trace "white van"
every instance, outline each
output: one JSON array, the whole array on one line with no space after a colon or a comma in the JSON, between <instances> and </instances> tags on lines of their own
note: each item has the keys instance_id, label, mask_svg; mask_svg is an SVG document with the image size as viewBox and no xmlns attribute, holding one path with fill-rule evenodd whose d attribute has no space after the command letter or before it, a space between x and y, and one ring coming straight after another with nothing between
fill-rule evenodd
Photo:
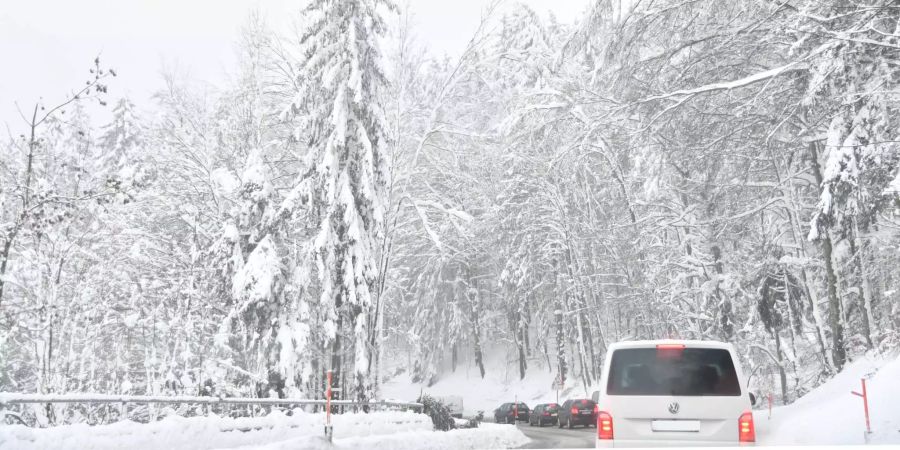
<instances>
[{"instance_id":1,"label":"white van","mask_svg":"<svg viewBox=\"0 0 900 450\"><path fill-rule=\"evenodd\" d=\"M601 390L595 393L599 411L597 421L597 447L710 446L754 445L755 431L751 408L756 399L746 391L745 382L733 345L719 342L662 340L623 342L611 345L608 350L600 382Z\"/></svg>"}]
</instances>

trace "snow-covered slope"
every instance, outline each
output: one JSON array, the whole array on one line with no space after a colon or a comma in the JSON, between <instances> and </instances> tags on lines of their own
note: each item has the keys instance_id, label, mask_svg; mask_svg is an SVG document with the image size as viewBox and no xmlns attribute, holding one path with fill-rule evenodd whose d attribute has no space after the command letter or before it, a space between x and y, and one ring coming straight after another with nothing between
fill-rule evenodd
<instances>
[{"instance_id":1,"label":"snow-covered slope","mask_svg":"<svg viewBox=\"0 0 900 450\"><path fill-rule=\"evenodd\" d=\"M790 405L773 409L771 421L766 411L757 411L755 417L758 433L758 440L761 444L778 445L790 445L861 444L865 443L865 423L862 399L849 393L861 390L861 378L867 378L872 433L869 437L869 443L900 444L900 358L894 356L889 358L866 357L858 360L849 365L837 376Z\"/></svg>"},{"instance_id":2,"label":"snow-covered slope","mask_svg":"<svg viewBox=\"0 0 900 450\"><path fill-rule=\"evenodd\" d=\"M420 383L413 383L406 373L385 382L382 388L383 397L406 401L414 401L422 392L435 396L462 396L465 414L473 415L482 410L488 419L496 407L505 402L521 401L532 407L540 403L557 402L556 391L552 390L552 385L555 375L545 369L535 368L528 369L525 379L519 379L518 372L513 370L499 370L495 367L488 367L485 378L481 378L478 369L461 369L453 373L444 374L437 383L430 387ZM590 397L590 389L586 390L579 384L568 383L564 390L559 392L559 402L571 397Z\"/></svg>"}]
</instances>

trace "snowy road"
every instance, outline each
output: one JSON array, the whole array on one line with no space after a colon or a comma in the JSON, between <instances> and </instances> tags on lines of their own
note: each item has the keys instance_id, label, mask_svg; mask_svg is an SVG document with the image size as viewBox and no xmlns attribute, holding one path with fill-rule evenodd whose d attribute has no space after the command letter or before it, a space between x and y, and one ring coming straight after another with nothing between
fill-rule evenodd
<instances>
[{"instance_id":1,"label":"snowy road","mask_svg":"<svg viewBox=\"0 0 900 450\"><path fill-rule=\"evenodd\" d=\"M596 429L592 428L580 428L569 429L565 428L561 429L555 426L535 427L523 424L519 424L518 429L532 440L531 442L520 448L593 448L595 444Z\"/></svg>"}]
</instances>

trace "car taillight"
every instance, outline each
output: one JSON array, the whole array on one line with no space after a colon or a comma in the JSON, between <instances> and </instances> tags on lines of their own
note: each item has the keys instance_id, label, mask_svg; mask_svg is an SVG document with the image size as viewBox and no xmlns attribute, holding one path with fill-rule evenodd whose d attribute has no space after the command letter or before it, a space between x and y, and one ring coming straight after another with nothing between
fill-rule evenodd
<instances>
[{"instance_id":1,"label":"car taillight","mask_svg":"<svg viewBox=\"0 0 900 450\"><path fill-rule=\"evenodd\" d=\"M549 416L550 414L550 412L546 411L544 411L543 414L545 416Z\"/></svg>"},{"instance_id":2,"label":"car taillight","mask_svg":"<svg viewBox=\"0 0 900 450\"><path fill-rule=\"evenodd\" d=\"M739 442L755 442L755 429L754 425L753 416L751 412L744 412L739 419Z\"/></svg>"},{"instance_id":3,"label":"car taillight","mask_svg":"<svg viewBox=\"0 0 900 450\"><path fill-rule=\"evenodd\" d=\"M576 415L578 414L578 408L576 407L572 407L570 411L571 411L571 414Z\"/></svg>"},{"instance_id":4,"label":"car taillight","mask_svg":"<svg viewBox=\"0 0 900 450\"><path fill-rule=\"evenodd\" d=\"M593 408L593 413L596 414L599 412L599 406L595 404Z\"/></svg>"},{"instance_id":5,"label":"car taillight","mask_svg":"<svg viewBox=\"0 0 900 450\"><path fill-rule=\"evenodd\" d=\"M605 440L611 440L614 438L613 419L609 413L604 411L598 411L597 425L598 431L598 439Z\"/></svg>"}]
</instances>

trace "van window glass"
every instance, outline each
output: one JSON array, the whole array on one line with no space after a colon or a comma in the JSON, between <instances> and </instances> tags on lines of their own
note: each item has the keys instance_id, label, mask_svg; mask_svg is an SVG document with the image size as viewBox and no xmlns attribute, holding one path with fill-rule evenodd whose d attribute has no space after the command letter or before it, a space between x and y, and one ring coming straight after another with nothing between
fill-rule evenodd
<instances>
[{"instance_id":1,"label":"van window glass","mask_svg":"<svg viewBox=\"0 0 900 450\"><path fill-rule=\"evenodd\" d=\"M712 349L690 348L676 350L649 348L617 349L612 356L609 372L607 390L607 395L663 395L686 396L741 396L741 389L730 353L723 349Z\"/></svg>"}]
</instances>

